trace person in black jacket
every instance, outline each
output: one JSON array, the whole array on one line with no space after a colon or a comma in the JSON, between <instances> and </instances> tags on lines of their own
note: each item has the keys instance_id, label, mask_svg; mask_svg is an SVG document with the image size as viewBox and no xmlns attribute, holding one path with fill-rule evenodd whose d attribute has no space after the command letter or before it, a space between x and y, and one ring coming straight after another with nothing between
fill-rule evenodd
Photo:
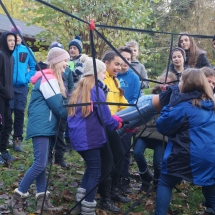
<instances>
[{"instance_id":1,"label":"person in black jacket","mask_svg":"<svg viewBox=\"0 0 215 215\"><path fill-rule=\"evenodd\" d=\"M13 70L14 60L12 55L16 44L16 36L15 34L8 31L6 31L2 33L0 40L1 49L0 52L0 153L1 151L0 160L0 165L2 165L5 161L9 161L10 162L16 160L8 153L7 149L7 145L9 137L11 124L12 124L12 120L10 110L9 101L13 99L14 95L13 86Z\"/></svg>"},{"instance_id":2,"label":"person in black jacket","mask_svg":"<svg viewBox=\"0 0 215 215\"><path fill-rule=\"evenodd\" d=\"M182 32L184 33L181 33L178 39L178 47L180 47L184 49L186 53L186 56L185 67L189 66L189 67L193 68L193 67L197 68L201 68L205 66L210 67L211 67L209 60L206 57L206 53L205 51L200 49L196 44L193 38L186 32Z\"/></svg>"}]
</instances>

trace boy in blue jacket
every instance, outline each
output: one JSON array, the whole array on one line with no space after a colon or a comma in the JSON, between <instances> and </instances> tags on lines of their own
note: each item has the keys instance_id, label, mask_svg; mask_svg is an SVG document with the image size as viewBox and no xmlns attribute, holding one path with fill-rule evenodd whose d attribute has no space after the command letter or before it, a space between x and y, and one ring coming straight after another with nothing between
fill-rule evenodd
<instances>
[{"instance_id":1,"label":"boy in blue jacket","mask_svg":"<svg viewBox=\"0 0 215 215\"><path fill-rule=\"evenodd\" d=\"M14 95L14 99L10 101L10 105L11 113L14 113L13 131L13 146L14 150L18 152L22 151L21 143L23 139L24 114L25 107L26 107L28 92L28 82L29 84L31 78L36 72L35 67L36 63L31 55L28 50L26 46L22 45L22 38L19 36L22 35L22 31L20 27L16 26L18 30L18 31L13 27L12 26L11 32L17 35L17 44L13 53L14 61L14 70L13 81ZM34 53L31 50L32 54ZM12 128L11 126L11 130L12 132Z\"/></svg>"},{"instance_id":2,"label":"boy in blue jacket","mask_svg":"<svg viewBox=\"0 0 215 215\"><path fill-rule=\"evenodd\" d=\"M117 77L120 83L120 87L124 90L124 95L127 100L130 104L134 104L139 97L140 95L140 83L139 78L129 67L124 61L121 67L121 71L118 73ZM129 149L131 145L131 141L132 135L131 133L128 133L122 137L121 141L124 147L126 154L124 161L123 170L122 169L121 180L121 190L126 193L131 193L129 186L130 181L129 176L130 157L130 153ZM131 48L125 46L118 49L118 50L123 57L129 62L127 63L131 63L132 55L132 49L129 49Z\"/></svg>"}]
</instances>

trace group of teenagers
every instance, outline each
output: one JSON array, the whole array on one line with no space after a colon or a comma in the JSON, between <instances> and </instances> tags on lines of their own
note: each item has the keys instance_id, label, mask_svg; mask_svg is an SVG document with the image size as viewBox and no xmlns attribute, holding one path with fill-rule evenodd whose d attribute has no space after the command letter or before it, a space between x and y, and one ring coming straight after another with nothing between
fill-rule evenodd
<instances>
[{"instance_id":1,"label":"group of teenagers","mask_svg":"<svg viewBox=\"0 0 215 215\"><path fill-rule=\"evenodd\" d=\"M26 139L32 138L34 161L32 165L25 174L9 203L9 208L14 215L26 215L24 208L25 201L29 194L28 189L35 180L36 186L36 207L37 211L41 210L43 204L43 210L56 210L50 202L50 192L46 190L46 172L51 140L56 134L60 125L64 122L62 133L66 133L72 146L85 161L86 168L76 195L76 206L71 213L94 215L97 207L116 213L120 212L120 208L115 205L115 201L126 203L132 201L127 197L129 181L129 149L133 133L137 132L134 150L134 157L137 163L142 181L141 190L147 192L152 181L156 186L156 215L166 215L169 206L173 187L182 181L186 180L202 187L202 192L205 199L206 212L211 213L215 212L215 163L214 159L215 145L215 113L215 102L213 91L215 84L215 73L206 57L205 52L197 47L192 37L187 32L179 35L178 46L171 51L171 64L167 73L161 75L158 80L161 83L153 87L151 95L143 95L141 89L148 87L147 76L144 66L137 61L138 51L138 44L134 41L129 42L118 50L126 62L113 50L107 51L101 60L81 55L83 45L77 37L69 43L69 53L57 42L51 45L45 64L40 64L38 70L29 80L33 85L28 110L28 121L26 131ZM0 38L1 46L0 58L1 63L0 92L1 106L13 98L12 78L13 74L13 52L20 32L4 32ZM145 148L154 148L154 174L149 170L144 155ZM0 110L1 117L1 139L5 134L7 105ZM76 75L72 74L74 88L70 91L68 81L71 74L65 70L69 67L72 72L77 71ZM163 156L163 136L167 136L166 140L167 144ZM78 62L71 62L72 55L77 55ZM3 80L5 73L10 73L10 79ZM96 191L100 196L99 202L95 201ZM135 71L129 68L130 63ZM131 107L127 104L137 104ZM108 106L105 102L110 102ZM64 104L68 104L66 109ZM125 159L121 159L124 155Z\"/></svg>"}]
</instances>

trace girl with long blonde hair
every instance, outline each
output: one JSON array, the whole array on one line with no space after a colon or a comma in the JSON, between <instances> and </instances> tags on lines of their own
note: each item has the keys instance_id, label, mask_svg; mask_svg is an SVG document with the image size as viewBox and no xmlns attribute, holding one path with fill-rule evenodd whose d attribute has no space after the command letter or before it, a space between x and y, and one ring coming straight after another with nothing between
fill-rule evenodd
<instances>
[{"instance_id":1,"label":"girl with long blonde hair","mask_svg":"<svg viewBox=\"0 0 215 215\"><path fill-rule=\"evenodd\" d=\"M50 192L46 190L46 167L48 159L49 146L51 137L57 134L57 123L59 118L63 118L66 119L67 115L66 109L62 107L63 103L63 98L66 94L62 79L62 74L68 65L69 55L64 49L54 47L48 53L47 61L49 68L42 71L44 72L38 71L31 79L31 83L34 84L32 91L28 112L28 119L26 135L26 139L32 138L32 140L34 151L34 161L32 165L25 174L18 188L16 188L9 204L9 208L13 214L26 214L24 211L24 204L25 200L29 194L28 190L31 184L36 180L36 210L39 211L42 209L43 201L44 197L45 199L43 210L57 210L49 201L49 196Z\"/></svg>"},{"instance_id":2,"label":"girl with long blonde hair","mask_svg":"<svg viewBox=\"0 0 215 215\"><path fill-rule=\"evenodd\" d=\"M83 158L86 164L86 169L82 179L81 186L77 189L76 200L78 202L86 195L86 198L80 203L76 207L73 212L75 214L82 212L85 214L95 214L96 201L95 200L96 188L88 195L87 195L98 183L101 175L101 160L100 151L106 142L106 138L103 125L108 129L113 130L122 127L121 119L117 117L112 117L108 105L100 104L95 104L95 102L104 102L106 101L104 89L107 89L103 81L105 79L106 65L101 61L96 58L96 67L98 80L95 80L93 62L93 58L88 58L84 63L83 69L84 73L83 77L80 80L69 101L69 104L88 103L90 104L88 105L69 107L68 110L68 133L73 147Z\"/></svg>"}]
</instances>

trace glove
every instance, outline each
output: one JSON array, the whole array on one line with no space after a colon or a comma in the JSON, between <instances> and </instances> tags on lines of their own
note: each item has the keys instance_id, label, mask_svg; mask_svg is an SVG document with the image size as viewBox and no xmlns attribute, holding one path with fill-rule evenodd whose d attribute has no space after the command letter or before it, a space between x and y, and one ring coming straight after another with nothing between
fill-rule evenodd
<instances>
[{"instance_id":1,"label":"glove","mask_svg":"<svg viewBox=\"0 0 215 215\"><path fill-rule=\"evenodd\" d=\"M123 126L124 125L123 122L122 118L118 117L120 116L113 115L112 117L117 121L118 121L118 125L117 129L121 129Z\"/></svg>"},{"instance_id":2,"label":"glove","mask_svg":"<svg viewBox=\"0 0 215 215\"><path fill-rule=\"evenodd\" d=\"M167 86L165 91L162 91L159 95L160 103L162 107L168 105L170 100L170 95L171 97L172 91L173 91L177 89L178 89L178 84L174 84L176 85Z\"/></svg>"},{"instance_id":3,"label":"glove","mask_svg":"<svg viewBox=\"0 0 215 215\"><path fill-rule=\"evenodd\" d=\"M135 133L138 129L138 127L136 127L133 129L128 128L130 127L126 127L126 133Z\"/></svg>"}]
</instances>

